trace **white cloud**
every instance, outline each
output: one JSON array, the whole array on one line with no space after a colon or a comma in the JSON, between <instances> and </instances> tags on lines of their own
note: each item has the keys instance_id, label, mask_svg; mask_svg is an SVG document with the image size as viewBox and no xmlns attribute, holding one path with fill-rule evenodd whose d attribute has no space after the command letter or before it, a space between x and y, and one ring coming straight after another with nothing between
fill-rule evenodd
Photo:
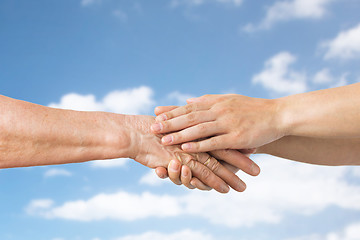
<instances>
[{"instance_id":1,"label":"white cloud","mask_svg":"<svg viewBox=\"0 0 360 240\"><path fill-rule=\"evenodd\" d=\"M360 178L360 166L354 166L352 169L351 174L355 177Z\"/></svg>"},{"instance_id":2,"label":"white cloud","mask_svg":"<svg viewBox=\"0 0 360 240\"><path fill-rule=\"evenodd\" d=\"M215 192L207 192L193 191L184 195L172 196L147 193L137 194L132 194L121 191L113 194L99 194L87 200L68 201L58 206L51 204L34 204L35 200L29 204L30 214L47 218L58 218L85 221L112 219L128 221L152 217L174 217L184 215L191 217L200 217L215 225L221 225L230 227L251 226L260 223L267 223L274 224L283 221L287 215L306 215L310 216L318 213L331 206L360 212L360 186L350 184L345 180L350 171L351 167L327 167L298 163L264 155L255 156L255 160L259 163L263 172L256 178L245 175L240 176L248 185L248 189L242 194L233 191L226 195L222 195Z\"/></svg>"},{"instance_id":3,"label":"white cloud","mask_svg":"<svg viewBox=\"0 0 360 240\"><path fill-rule=\"evenodd\" d=\"M334 39L323 42L321 45L324 48L326 48L326 52L323 59L338 59L345 60L359 58L360 56L360 24L355 27L339 33Z\"/></svg>"},{"instance_id":4,"label":"white cloud","mask_svg":"<svg viewBox=\"0 0 360 240\"><path fill-rule=\"evenodd\" d=\"M116 9L118 10L114 10L112 14L113 14L113 16L119 19L123 22L126 22L128 20L128 16L125 12L120 9Z\"/></svg>"},{"instance_id":5,"label":"white cloud","mask_svg":"<svg viewBox=\"0 0 360 240\"><path fill-rule=\"evenodd\" d=\"M222 3L226 3L233 4L235 6L241 6L243 2L243 0L216 0L217 2Z\"/></svg>"},{"instance_id":6,"label":"white cloud","mask_svg":"<svg viewBox=\"0 0 360 240\"><path fill-rule=\"evenodd\" d=\"M52 207L54 203L53 200L49 199L35 199L37 200L32 200L25 209L26 213L30 215L34 215L34 214L38 215L42 215L42 213L48 211L48 209Z\"/></svg>"},{"instance_id":7,"label":"white cloud","mask_svg":"<svg viewBox=\"0 0 360 240\"><path fill-rule=\"evenodd\" d=\"M338 87L347 85L348 84L348 80L347 79L348 73L345 73L343 74L339 77L334 77L331 73L329 69L325 68L315 74L313 78L313 83L317 85L321 84L325 84L330 88Z\"/></svg>"},{"instance_id":8,"label":"white cloud","mask_svg":"<svg viewBox=\"0 0 360 240\"><path fill-rule=\"evenodd\" d=\"M90 163L92 167L101 168L112 168L123 167L131 160L128 158L120 158L118 159L105 160L101 160L91 161Z\"/></svg>"},{"instance_id":9,"label":"white cloud","mask_svg":"<svg viewBox=\"0 0 360 240\"><path fill-rule=\"evenodd\" d=\"M65 176L72 176L72 173L71 172L64 169L58 168L50 168L52 169L48 169L44 174L44 177L48 178L48 177Z\"/></svg>"},{"instance_id":10,"label":"white cloud","mask_svg":"<svg viewBox=\"0 0 360 240\"><path fill-rule=\"evenodd\" d=\"M147 232L142 234L136 235L131 235L123 237L118 238L115 240L185 240L183 239L190 240L212 240L214 239L211 235L204 233L200 231L196 231L188 229L173 233L169 233L151 232Z\"/></svg>"},{"instance_id":11,"label":"white cloud","mask_svg":"<svg viewBox=\"0 0 360 240\"><path fill-rule=\"evenodd\" d=\"M125 114L135 114L146 113L152 110L153 105L154 107L155 102L153 99L153 92L151 88L146 86L141 86L141 87L130 89L118 91L113 91L107 94L102 100L98 101L96 100L95 96L91 94L87 95L83 95L75 93L66 94L61 98L60 103L50 103L49 107L87 111L106 111Z\"/></svg>"},{"instance_id":12,"label":"white cloud","mask_svg":"<svg viewBox=\"0 0 360 240\"><path fill-rule=\"evenodd\" d=\"M315 234L313 234L309 236L305 236L287 239L285 240L356 240L360 239L360 222L356 223L353 223L344 228L342 231L336 232L331 232L325 235Z\"/></svg>"},{"instance_id":13,"label":"white cloud","mask_svg":"<svg viewBox=\"0 0 360 240\"><path fill-rule=\"evenodd\" d=\"M49 219L56 218L61 218L70 220L87 221L108 219L114 219L127 221L131 221L151 217L169 217L179 215L181 207L175 197L172 197L167 195L159 196L146 192L139 195L120 191L120 192L113 194L99 194L87 200L81 200L66 202L62 206L52 207L52 201L46 202L42 204L41 200L35 200L31 202L27 208L29 214L36 215Z\"/></svg>"},{"instance_id":14,"label":"white cloud","mask_svg":"<svg viewBox=\"0 0 360 240\"><path fill-rule=\"evenodd\" d=\"M305 92L307 90L306 75L305 73L295 71L290 68L290 65L296 61L296 57L291 54L287 52L280 52L265 62L265 66L263 70L259 73L254 76L252 80L253 83L260 84L264 87L276 93L281 94L292 94Z\"/></svg>"},{"instance_id":15,"label":"white cloud","mask_svg":"<svg viewBox=\"0 0 360 240\"><path fill-rule=\"evenodd\" d=\"M316 84L326 84L330 83L334 80L333 77L330 72L329 69L325 68L321 70L314 75L313 82Z\"/></svg>"},{"instance_id":16,"label":"white cloud","mask_svg":"<svg viewBox=\"0 0 360 240\"><path fill-rule=\"evenodd\" d=\"M234 6L237 7L241 6L243 2L243 0L173 0L170 2L170 6L174 8L179 6L181 5L185 5L191 7L200 6L206 3L213 2L215 2L225 4L229 4Z\"/></svg>"},{"instance_id":17,"label":"white cloud","mask_svg":"<svg viewBox=\"0 0 360 240\"><path fill-rule=\"evenodd\" d=\"M182 105L186 104L186 100L190 98L191 98L195 97L189 94L186 94L178 92L179 91L175 91L170 93L169 93L167 97L169 100L177 102L174 104L178 105Z\"/></svg>"},{"instance_id":18,"label":"white cloud","mask_svg":"<svg viewBox=\"0 0 360 240\"><path fill-rule=\"evenodd\" d=\"M290 1L276 1L274 4L267 8L266 17L257 25L249 24L244 27L244 30L250 32L257 30L264 29L268 29L272 27L277 22L290 20L297 19L318 19L323 17L327 11L327 6L335 0L292 0Z\"/></svg>"},{"instance_id":19,"label":"white cloud","mask_svg":"<svg viewBox=\"0 0 360 240\"><path fill-rule=\"evenodd\" d=\"M100 4L101 2L101 0L81 0L81 5L85 7L96 4Z\"/></svg>"},{"instance_id":20,"label":"white cloud","mask_svg":"<svg viewBox=\"0 0 360 240\"><path fill-rule=\"evenodd\" d=\"M152 169L151 169L144 175L140 178L139 183L141 184L153 186L159 186L168 181L164 179L160 179Z\"/></svg>"},{"instance_id":21,"label":"white cloud","mask_svg":"<svg viewBox=\"0 0 360 240\"><path fill-rule=\"evenodd\" d=\"M330 88L333 88L347 85L348 84L348 80L347 79L348 73L343 73L345 74L342 74L338 81L337 81L330 86Z\"/></svg>"}]
</instances>

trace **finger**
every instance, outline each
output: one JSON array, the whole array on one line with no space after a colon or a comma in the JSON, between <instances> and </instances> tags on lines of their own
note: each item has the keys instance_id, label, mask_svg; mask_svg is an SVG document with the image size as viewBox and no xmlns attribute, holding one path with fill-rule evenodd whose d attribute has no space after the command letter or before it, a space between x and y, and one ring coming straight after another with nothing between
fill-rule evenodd
<instances>
[{"instance_id":1,"label":"finger","mask_svg":"<svg viewBox=\"0 0 360 240\"><path fill-rule=\"evenodd\" d=\"M229 190L229 186L220 178L208 168L202 164L200 162L196 161L194 157L188 154L180 152L181 153L176 153L177 156L183 164L188 166L191 170L192 171L192 175L197 178L205 184L213 188L217 191L221 193L227 193Z\"/></svg>"},{"instance_id":2,"label":"finger","mask_svg":"<svg viewBox=\"0 0 360 240\"><path fill-rule=\"evenodd\" d=\"M161 167L157 167L155 170L155 172L159 178L164 179L168 177L168 173L166 169L167 168Z\"/></svg>"},{"instance_id":3,"label":"finger","mask_svg":"<svg viewBox=\"0 0 360 240\"><path fill-rule=\"evenodd\" d=\"M250 175L255 176L259 175L260 171L260 169L258 165L248 157L236 150L218 150L210 152L212 156L213 156L217 159L222 160L232 165Z\"/></svg>"},{"instance_id":4,"label":"finger","mask_svg":"<svg viewBox=\"0 0 360 240\"><path fill-rule=\"evenodd\" d=\"M206 122L198 125L187 128L178 132L167 135L163 137L162 136L161 142L165 145L169 145L178 144L195 140L202 138L203 138L216 135L222 132L221 129L217 128L217 126L216 122Z\"/></svg>"},{"instance_id":5,"label":"finger","mask_svg":"<svg viewBox=\"0 0 360 240\"><path fill-rule=\"evenodd\" d=\"M212 121L214 121L216 118L214 113L210 111L196 111L198 112L194 112L174 118L167 121L160 122L154 123L151 127L152 131L155 133L165 133L172 132L184 129L201 123Z\"/></svg>"},{"instance_id":6,"label":"finger","mask_svg":"<svg viewBox=\"0 0 360 240\"><path fill-rule=\"evenodd\" d=\"M159 106L155 108L154 111L154 112L156 116L165 112L171 111L172 110L178 107L179 106Z\"/></svg>"},{"instance_id":7,"label":"finger","mask_svg":"<svg viewBox=\"0 0 360 240\"><path fill-rule=\"evenodd\" d=\"M183 185L190 189L194 189L195 188L194 186L190 184L191 178L192 180L192 175L191 171L189 167L185 165L184 164L181 168L181 181Z\"/></svg>"},{"instance_id":8,"label":"finger","mask_svg":"<svg viewBox=\"0 0 360 240\"><path fill-rule=\"evenodd\" d=\"M171 181L177 185L181 185L180 177L181 169L181 162L180 164L179 160L171 160L168 167L168 175Z\"/></svg>"},{"instance_id":9,"label":"finger","mask_svg":"<svg viewBox=\"0 0 360 240\"><path fill-rule=\"evenodd\" d=\"M228 147L233 143L229 143L228 140L229 139L227 135L223 133L223 135L211 137L197 142L188 142L181 145L182 150L183 150L190 153L203 152L208 152L216 150L226 149L230 148Z\"/></svg>"},{"instance_id":10,"label":"finger","mask_svg":"<svg viewBox=\"0 0 360 240\"><path fill-rule=\"evenodd\" d=\"M210 105L206 103L201 103L196 103L190 104L176 108L168 112L164 113L161 114L156 117L156 121L158 122L160 121L164 121L183 115L193 112L204 110L208 110L210 107Z\"/></svg>"},{"instance_id":11,"label":"finger","mask_svg":"<svg viewBox=\"0 0 360 240\"><path fill-rule=\"evenodd\" d=\"M245 190L246 188L246 184L236 175L231 171L223 166L219 161L213 157L209 155L202 153L198 155L198 161L202 163L207 167L214 173L219 177L224 180L227 184L235 190L241 192Z\"/></svg>"},{"instance_id":12,"label":"finger","mask_svg":"<svg viewBox=\"0 0 360 240\"><path fill-rule=\"evenodd\" d=\"M192 178L190 182L190 184L200 190L207 191L213 190L212 189L212 188L206 185L198 179L196 178Z\"/></svg>"},{"instance_id":13,"label":"finger","mask_svg":"<svg viewBox=\"0 0 360 240\"><path fill-rule=\"evenodd\" d=\"M239 170L240 169L236 167L230 164L229 164L226 162L219 160L219 161L223 166L229 170L234 173L237 173Z\"/></svg>"}]
</instances>

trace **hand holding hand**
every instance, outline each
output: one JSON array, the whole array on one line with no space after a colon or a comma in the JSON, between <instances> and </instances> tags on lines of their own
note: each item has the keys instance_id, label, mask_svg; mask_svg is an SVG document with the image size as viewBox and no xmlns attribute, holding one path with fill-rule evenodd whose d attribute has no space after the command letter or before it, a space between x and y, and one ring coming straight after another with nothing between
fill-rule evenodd
<instances>
[{"instance_id":1,"label":"hand holding hand","mask_svg":"<svg viewBox=\"0 0 360 240\"><path fill-rule=\"evenodd\" d=\"M201 190L211 190L212 188L208 186L203 183L198 179L196 177L192 177L190 168L185 165L181 166L181 163L177 160L172 160L169 164L168 168L160 167L156 168L156 174L161 178L165 178L169 177L171 181L177 184L181 183L190 189L197 188ZM217 155L217 159L223 159L227 161L220 160L219 160L220 164L230 171L234 173L238 172L241 169L235 166L225 162L237 159L236 163L243 165L242 168L246 167L247 168L253 168L253 172L256 172L256 174L250 174L256 177L260 172L260 168L248 157L256 150L242 152L234 150L218 150L213 153ZM176 168L172 167L175 165L179 166Z\"/></svg>"},{"instance_id":2,"label":"hand holding hand","mask_svg":"<svg viewBox=\"0 0 360 240\"><path fill-rule=\"evenodd\" d=\"M253 176L257 176L260 172L260 169L257 164L252 161L249 157L249 155L255 152L255 149L246 149L241 151L233 150L218 150L208 153L213 156L227 169L234 173L236 173L239 169ZM169 177L171 181L178 185L182 183L187 187L191 189L195 187L201 190L211 190L212 188L208 186L195 177L191 177L191 172L188 166L184 165L182 167L180 162L176 160L172 160L169 164L168 169L161 167L156 167L156 174L161 178L165 178ZM164 113L178 108L178 106L163 106L161 107L157 107L154 112L157 116Z\"/></svg>"},{"instance_id":3,"label":"hand holding hand","mask_svg":"<svg viewBox=\"0 0 360 240\"><path fill-rule=\"evenodd\" d=\"M219 192L224 193L229 191L228 185L237 191L245 191L245 185L237 176L222 165L213 157L206 153L188 154L180 149L179 145L169 146L165 146L161 144L161 136L153 134L150 130L151 124L155 123L154 117L146 116L129 116L129 126L131 134L131 146L129 147L132 151L130 157L134 159L145 166L153 168L160 167L168 167L170 160L174 159L178 159L182 164L187 166L191 170L191 174L205 184Z\"/></svg>"},{"instance_id":4,"label":"hand holding hand","mask_svg":"<svg viewBox=\"0 0 360 240\"><path fill-rule=\"evenodd\" d=\"M277 114L278 108L278 104L277 100L271 100L254 98L233 94L225 95L206 95L201 97L188 100L189 104L161 114L156 117L157 123L152 125L152 131L155 133L171 133L161 138L164 145L170 145L184 143L180 147L187 152L205 152L223 149L248 149L255 148L276 140L284 136L284 130L279 127L281 122Z\"/></svg>"}]
</instances>

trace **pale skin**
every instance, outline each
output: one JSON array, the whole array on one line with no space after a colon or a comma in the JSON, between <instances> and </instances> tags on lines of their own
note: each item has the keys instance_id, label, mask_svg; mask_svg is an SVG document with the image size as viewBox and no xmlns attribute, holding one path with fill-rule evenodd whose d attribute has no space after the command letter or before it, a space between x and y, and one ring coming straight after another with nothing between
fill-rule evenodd
<instances>
[{"instance_id":1,"label":"pale skin","mask_svg":"<svg viewBox=\"0 0 360 240\"><path fill-rule=\"evenodd\" d=\"M151 127L154 132L163 134L174 132L163 137L161 142L165 145L182 144L182 149L188 152L209 151L220 149L244 149L257 148L286 136L296 136L316 138L360 138L360 83L341 87L294 95L277 99L262 99L233 94L225 95L208 95L198 98L190 99L189 104L161 114L156 118L158 122ZM196 142L191 142L198 139L204 139Z\"/></svg>"},{"instance_id":2,"label":"pale skin","mask_svg":"<svg viewBox=\"0 0 360 240\"><path fill-rule=\"evenodd\" d=\"M244 191L246 186L233 172L233 168L241 168L245 171L256 170L251 175L257 175L260 170L252 161L238 152L214 151L210 153L188 154L181 150L179 145L169 146L163 146L160 141L162 135L155 135L150 131L150 127L155 121L153 116L134 116L100 112L87 112L56 109L14 99L0 95L0 168L7 168L84 162L92 160L97 160L119 158L131 158L144 165L151 168L162 167L167 167L172 159L177 159L183 165L188 167L184 172L183 184L190 188L196 187L205 190L213 187L217 192L225 193L229 191L229 186L238 191ZM229 162L235 166L219 164L217 159Z\"/></svg>"},{"instance_id":3,"label":"pale skin","mask_svg":"<svg viewBox=\"0 0 360 240\"><path fill-rule=\"evenodd\" d=\"M175 132L163 137L161 142L165 145L182 144L183 151L192 152L219 149L232 149L255 148L257 153L264 153L307 163L325 165L360 165L360 83L347 86L294 95L282 98L269 100L252 98L239 95L209 95L189 100L187 105L182 107L167 109L158 106L159 111L158 122L152 126L153 132L162 133ZM176 172L171 174L178 178L180 173ZM196 138L201 140L195 142Z\"/></svg>"}]
</instances>

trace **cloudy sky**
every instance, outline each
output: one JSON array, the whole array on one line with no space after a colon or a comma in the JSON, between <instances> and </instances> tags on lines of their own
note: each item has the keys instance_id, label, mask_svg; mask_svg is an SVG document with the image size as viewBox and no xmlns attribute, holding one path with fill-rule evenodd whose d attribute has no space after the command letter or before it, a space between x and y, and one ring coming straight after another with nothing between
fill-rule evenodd
<instances>
[{"instance_id":1,"label":"cloudy sky","mask_svg":"<svg viewBox=\"0 0 360 240\"><path fill-rule=\"evenodd\" d=\"M0 94L53 107L83 110L97 110L131 114L152 114L155 105L172 104L184 104L186 98L211 93L237 93L255 97L273 98L309 91L360 82L360 0L273 0L269 1L231 0L161 0L157 1L135 0L21 0L0 0ZM156 178L153 172L129 159L120 159L59 166L0 170L0 240L38 239L43 240L213 240L217 239L234 240L360 240L360 167L327 167L306 165L264 155L252 156L262 169L260 176L252 177L239 173L249 187L244 193L231 192L226 195L210 192L191 191Z\"/></svg>"}]
</instances>

